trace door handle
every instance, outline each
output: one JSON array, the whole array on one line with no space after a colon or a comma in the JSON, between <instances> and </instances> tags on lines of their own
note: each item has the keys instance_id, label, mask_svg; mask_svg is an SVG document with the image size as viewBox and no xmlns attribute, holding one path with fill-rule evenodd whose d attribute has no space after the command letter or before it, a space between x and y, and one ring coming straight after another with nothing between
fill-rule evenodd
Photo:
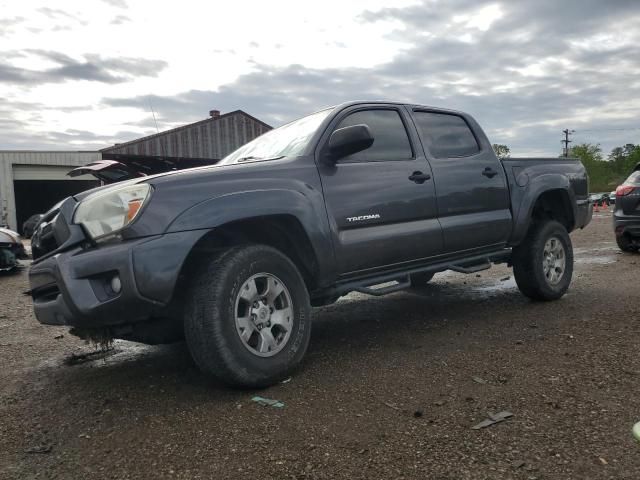
<instances>
[{"instance_id":1,"label":"door handle","mask_svg":"<svg viewBox=\"0 0 640 480\"><path fill-rule=\"evenodd\" d=\"M431 178L431 174L425 174L419 171L415 171L407 178L410 180L418 184L423 184L423 183Z\"/></svg>"},{"instance_id":2,"label":"door handle","mask_svg":"<svg viewBox=\"0 0 640 480\"><path fill-rule=\"evenodd\" d=\"M489 178L492 178L498 174L498 172L494 170L490 167L486 167L482 173L482 175L483 175Z\"/></svg>"}]
</instances>

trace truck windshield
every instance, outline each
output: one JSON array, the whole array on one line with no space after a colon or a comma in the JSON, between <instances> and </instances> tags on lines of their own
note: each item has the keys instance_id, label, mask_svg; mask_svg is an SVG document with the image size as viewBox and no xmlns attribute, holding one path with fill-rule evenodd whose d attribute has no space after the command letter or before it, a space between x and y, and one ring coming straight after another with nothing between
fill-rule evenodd
<instances>
[{"instance_id":1,"label":"truck windshield","mask_svg":"<svg viewBox=\"0 0 640 480\"><path fill-rule=\"evenodd\" d=\"M321 123L333 111L332 107L307 116L270 131L264 134L236 150L220 161L217 165L226 165L238 163L245 161L258 161L300 155Z\"/></svg>"}]
</instances>

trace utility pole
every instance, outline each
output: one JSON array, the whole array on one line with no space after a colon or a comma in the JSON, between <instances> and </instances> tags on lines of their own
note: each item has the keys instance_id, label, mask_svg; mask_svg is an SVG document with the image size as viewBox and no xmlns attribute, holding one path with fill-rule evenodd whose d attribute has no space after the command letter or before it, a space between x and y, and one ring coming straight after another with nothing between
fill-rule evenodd
<instances>
[{"instance_id":1,"label":"utility pole","mask_svg":"<svg viewBox=\"0 0 640 480\"><path fill-rule=\"evenodd\" d=\"M564 157L568 157L569 147L569 143L571 143L571 140L569 140L569 135L573 134L576 131L574 130L564 129L566 130L562 130L563 135L564 133L565 139L560 142L565 144L564 145L564 150L563 148L564 153Z\"/></svg>"}]
</instances>

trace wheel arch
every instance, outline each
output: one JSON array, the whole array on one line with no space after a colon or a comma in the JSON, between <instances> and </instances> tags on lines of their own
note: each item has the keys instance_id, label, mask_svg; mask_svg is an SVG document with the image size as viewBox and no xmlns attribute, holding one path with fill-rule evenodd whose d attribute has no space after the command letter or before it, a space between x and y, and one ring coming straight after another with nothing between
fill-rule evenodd
<instances>
[{"instance_id":1,"label":"wheel arch","mask_svg":"<svg viewBox=\"0 0 640 480\"><path fill-rule=\"evenodd\" d=\"M511 245L517 245L522 242L531 226L536 220L551 219L558 221L570 232L576 227L576 201L575 196L569 186L569 181L564 177L553 176L552 179L541 180L529 190L529 194L524 199L515 222Z\"/></svg>"},{"instance_id":2,"label":"wheel arch","mask_svg":"<svg viewBox=\"0 0 640 480\"><path fill-rule=\"evenodd\" d=\"M232 246L246 244L263 244L273 247L289 258L296 266L304 279L307 289L310 291L316 287L320 266L317 254L304 227L298 218L290 214L273 214L275 215L256 216L228 222L211 229L199 239L191 249L181 269L176 290L179 292L184 290L181 286L188 282L192 272L200 265L202 260L213 255L217 252Z\"/></svg>"}]
</instances>

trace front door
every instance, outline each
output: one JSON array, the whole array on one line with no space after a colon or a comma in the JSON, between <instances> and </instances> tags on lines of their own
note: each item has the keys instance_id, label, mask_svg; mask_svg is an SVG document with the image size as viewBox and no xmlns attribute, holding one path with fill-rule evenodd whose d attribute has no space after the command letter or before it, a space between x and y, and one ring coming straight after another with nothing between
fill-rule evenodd
<instances>
[{"instance_id":1,"label":"front door","mask_svg":"<svg viewBox=\"0 0 640 480\"><path fill-rule=\"evenodd\" d=\"M328 216L333 225L335 251L339 274L367 273L377 268L421 260L441 253L443 246L441 229L438 221L432 173L419 145L419 140L406 111L394 106L367 106L359 105L345 109L331 124L329 132L346 126L366 124L374 137L374 144L364 151L342 158L335 162L319 161L318 166L321 177Z\"/></svg>"},{"instance_id":2,"label":"front door","mask_svg":"<svg viewBox=\"0 0 640 480\"><path fill-rule=\"evenodd\" d=\"M499 247L505 245L512 227L512 220L506 176L502 165L495 155L488 141L480 133L476 136L469 124L462 116L443 112L415 110L413 114L418 131L433 171L438 198L438 215L443 231L445 253L453 253L482 248Z\"/></svg>"}]
</instances>

